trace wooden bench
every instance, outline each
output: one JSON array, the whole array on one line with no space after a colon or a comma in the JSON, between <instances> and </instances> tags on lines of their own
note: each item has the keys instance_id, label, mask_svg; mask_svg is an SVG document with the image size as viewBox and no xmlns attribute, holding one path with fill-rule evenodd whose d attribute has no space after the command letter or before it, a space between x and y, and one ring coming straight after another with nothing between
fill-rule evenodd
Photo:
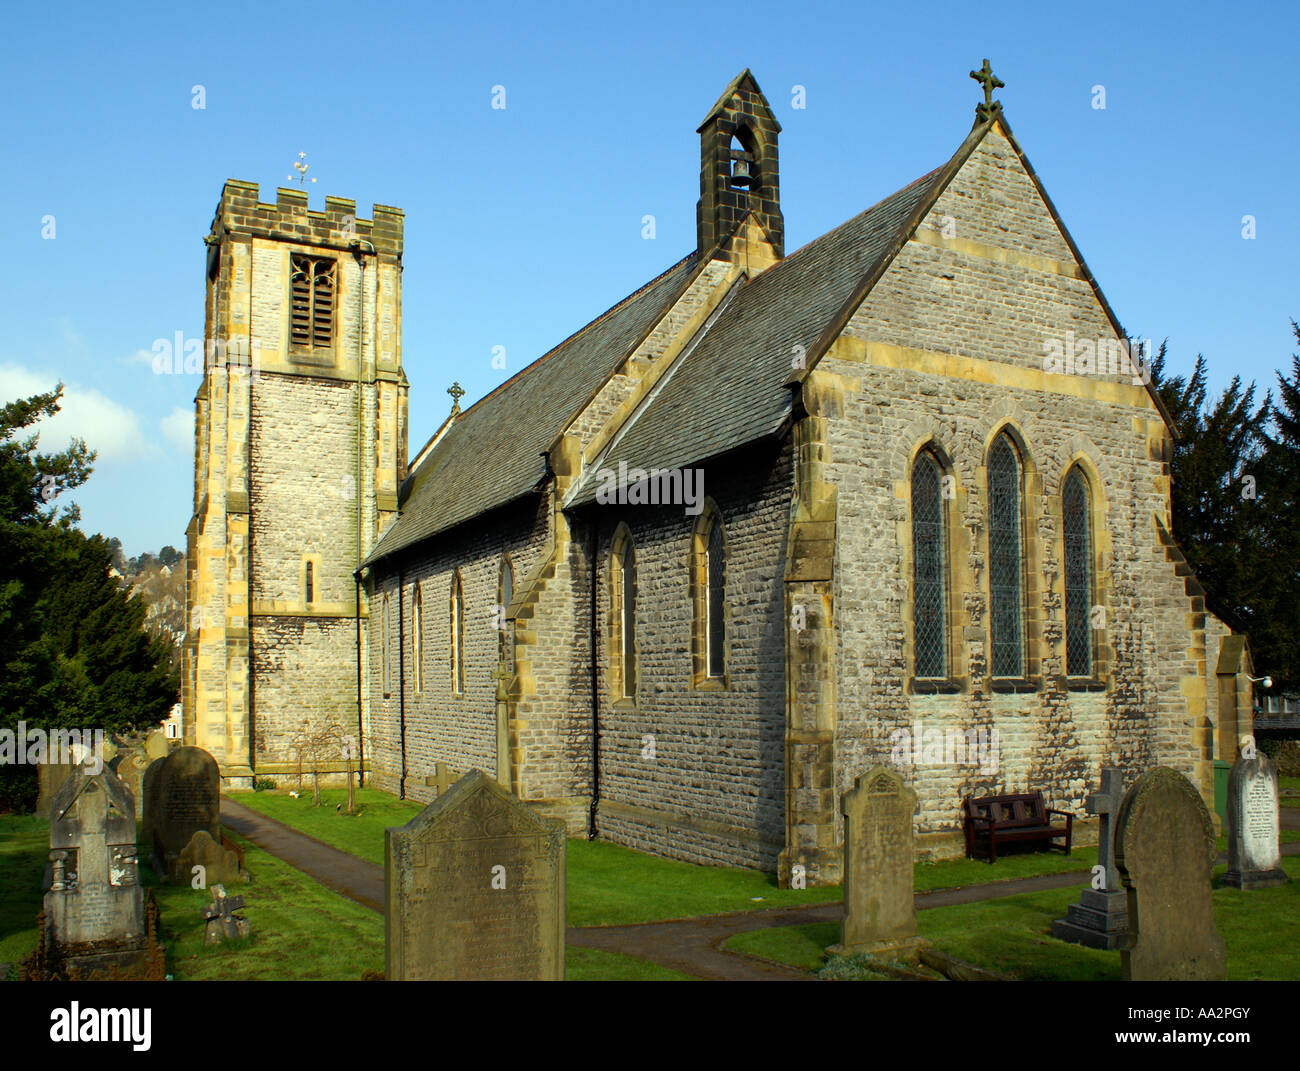
<instances>
[{"instance_id":1,"label":"wooden bench","mask_svg":"<svg viewBox=\"0 0 1300 1071\"><path fill-rule=\"evenodd\" d=\"M1033 841L1045 842L1050 849L1056 839L1064 837L1064 854L1070 855L1073 815L1068 812L1047 808L1041 791L974 798L968 796L963 805L965 834L968 858L976 858L977 845L982 841L986 848L990 863L996 862L998 844ZM1064 824L1051 824L1052 815L1064 817Z\"/></svg>"}]
</instances>

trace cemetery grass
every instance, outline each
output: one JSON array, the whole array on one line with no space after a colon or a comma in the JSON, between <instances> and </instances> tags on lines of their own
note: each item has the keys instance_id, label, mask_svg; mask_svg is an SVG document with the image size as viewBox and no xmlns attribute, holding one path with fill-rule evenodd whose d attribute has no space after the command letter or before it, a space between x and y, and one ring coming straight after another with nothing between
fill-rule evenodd
<instances>
[{"instance_id":1,"label":"cemetery grass","mask_svg":"<svg viewBox=\"0 0 1300 1071\"><path fill-rule=\"evenodd\" d=\"M630 924L769 908L836 902L843 897L840 885L795 890L778 888L774 875L747 869L704 866L653 856L607 842L571 838L567 843L567 924L572 927ZM283 792L234 792L226 794L233 800L333 846L379 866L384 864L384 828L404 824L421 811L423 806L374 789L357 789L358 814L351 816L336 811L336 805L346 800L346 789L322 789L323 807L314 807L309 783L297 800ZM1018 852L1002 856L995 865L968 859L916 863L915 884L921 891L1087 869L1096 863L1096 848L1076 847L1069 857L1060 852Z\"/></svg>"},{"instance_id":2,"label":"cemetery grass","mask_svg":"<svg viewBox=\"0 0 1300 1071\"><path fill-rule=\"evenodd\" d=\"M1121 980L1120 955L1056 940L1050 934L1052 921L1065 915L1068 905L1078 900L1077 887L1021 895L953 907L918 910L918 933L944 952L1022 980ZM1285 887L1248 892L1217 886L1212 896L1216 924L1226 943L1228 980L1300 980L1300 857L1283 857L1283 866L1293 881ZM840 940L840 923L821 923L751 931L731 937L722 947L814 972L826 964L824 948ZM1216 882L1227 869L1221 865L1215 868Z\"/></svg>"},{"instance_id":3,"label":"cemetery grass","mask_svg":"<svg viewBox=\"0 0 1300 1071\"><path fill-rule=\"evenodd\" d=\"M1300 793L1300 776L1279 776L1279 791L1290 789L1296 793ZM1300 795L1286 796L1282 795L1279 801L1281 806L1296 808L1300 808Z\"/></svg>"},{"instance_id":4,"label":"cemetery grass","mask_svg":"<svg viewBox=\"0 0 1300 1071\"><path fill-rule=\"evenodd\" d=\"M20 958L35 949L38 939L36 919L42 905L42 884L45 864L49 850L49 824L47 820L29 816L0 816L0 963L11 963L10 977L17 978L17 965Z\"/></svg>"}]
</instances>

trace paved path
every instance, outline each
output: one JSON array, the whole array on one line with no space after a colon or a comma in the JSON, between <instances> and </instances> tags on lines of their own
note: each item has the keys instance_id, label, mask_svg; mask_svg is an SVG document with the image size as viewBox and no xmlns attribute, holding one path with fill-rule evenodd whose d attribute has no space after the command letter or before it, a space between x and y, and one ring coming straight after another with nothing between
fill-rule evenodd
<instances>
[{"instance_id":1,"label":"paved path","mask_svg":"<svg viewBox=\"0 0 1300 1071\"><path fill-rule=\"evenodd\" d=\"M222 823L282 860L307 874L331 889L381 914L385 911L385 885L383 868L342 851L225 797L220 800Z\"/></svg>"},{"instance_id":2,"label":"paved path","mask_svg":"<svg viewBox=\"0 0 1300 1071\"><path fill-rule=\"evenodd\" d=\"M838 921L843 913L841 902L803 907L773 908L622 926L577 927L567 930L566 944L631 956L706 980L812 981L814 977L806 972L722 949L720 945L732 936L757 929ZM221 801L221 822L330 888L381 914L384 910L384 869L333 847L225 797ZM1085 885L1091 876L1087 869L917 893L915 899L917 909L952 906L1053 889ZM1282 828L1300 828L1300 809L1282 808ZM1280 845L1282 855L1300 855L1300 842ZM1226 862L1226 853L1220 853L1218 862Z\"/></svg>"}]
</instances>

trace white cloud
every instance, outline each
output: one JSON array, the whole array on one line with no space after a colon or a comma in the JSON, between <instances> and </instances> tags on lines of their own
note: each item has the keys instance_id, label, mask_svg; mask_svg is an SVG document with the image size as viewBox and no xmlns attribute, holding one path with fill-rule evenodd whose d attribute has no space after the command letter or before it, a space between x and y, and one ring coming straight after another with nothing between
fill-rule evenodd
<instances>
[{"instance_id":1,"label":"white cloud","mask_svg":"<svg viewBox=\"0 0 1300 1071\"><path fill-rule=\"evenodd\" d=\"M59 411L53 418L42 420L37 426L40 436L40 449L46 453L63 449L74 435L83 438L90 449L96 451L98 463L130 462L157 453L158 447L147 439L135 412L93 389L84 389L66 383ZM51 390L59 377L34 372L17 365L0 365L0 400L7 402Z\"/></svg>"},{"instance_id":2,"label":"white cloud","mask_svg":"<svg viewBox=\"0 0 1300 1071\"><path fill-rule=\"evenodd\" d=\"M194 408L177 407L159 422L164 438L183 451L192 451L194 446Z\"/></svg>"},{"instance_id":3,"label":"white cloud","mask_svg":"<svg viewBox=\"0 0 1300 1071\"><path fill-rule=\"evenodd\" d=\"M152 366L155 356L153 351L144 349L140 349L131 354L118 360L122 363L132 365L148 365Z\"/></svg>"}]
</instances>

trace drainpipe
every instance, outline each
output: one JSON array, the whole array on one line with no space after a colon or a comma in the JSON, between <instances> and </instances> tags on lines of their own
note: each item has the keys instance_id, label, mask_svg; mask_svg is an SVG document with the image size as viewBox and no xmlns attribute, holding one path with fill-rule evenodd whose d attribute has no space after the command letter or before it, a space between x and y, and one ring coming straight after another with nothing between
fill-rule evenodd
<instances>
[{"instance_id":1,"label":"drainpipe","mask_svg":"<svg viewBox=\"0 0 1300 1071\"><path fill-rule=\"evenodd\" d=\"M600 740L598 662L596 613L597 609L598 522L594 516L591 522L590 553L590 579L589 643L591 674L592 760L592 795L590 807L588 839L593 840L597 838L597 810L600 787L599 774L599 760Z\"/></svg>"},{"instance_id":2,"label":"drainpipe","mask_svg":"<svg viewBox=\"0 0 1300 1071\"><path fill-rule=\"evenodd\" d=\"M364 297L365 263L361 248L363 244L370 247L370 252L377 257L377 249L370 241L357 237L354 250L360 270L357 310L357 450L356 473L357 539L357 558L355 604L357 675L358 770L360 786L365 785L361 621L361 574L363 559L363 446L364 442L363 423L364 314ZM375 348L378 342L376 318L371 325L375 333ZM378 279L376 275L376 317L378 303Z\"/></svg>"}]
</instances>

